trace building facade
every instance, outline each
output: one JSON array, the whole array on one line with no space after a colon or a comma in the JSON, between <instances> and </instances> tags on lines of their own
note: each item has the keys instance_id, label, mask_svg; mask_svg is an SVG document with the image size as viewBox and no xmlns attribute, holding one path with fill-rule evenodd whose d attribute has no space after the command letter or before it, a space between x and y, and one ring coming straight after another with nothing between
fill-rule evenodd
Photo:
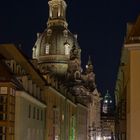
<instances>
[{"instance_id":1,"label":"building facade","mask_svg":"<svg viewBox=\"0 0 140 140\"><path fill-rule=\"evenodd\" d=\"M0 74L1 79L0 86L0 121L1 119L0 124L0 139L5 139L7 138L8 140L10 139L14 139L14 134L15 130L14 126L15 122L15 91L16 87L15 84L11 83L10 80L12 78L10 74L10 71L8 71L6 66L5 66L3 62L0 62L0 72L1 76ZM7 129L8 128L10 129Z\"/></svg>"},{"instance_id":2,"label":"building facade","mask_svg":"<svg viewBox=\"0 0 140 140\"><path fill-rule=\"evenodd\" d=\"M122 52L122 56L119 69L117 82L116 83L116 92L115 90L117 112L116 121L116 129L117 139L122 140L134 140L132 139L138 140L140 136L139 131L140 127L139 122L140 113L139 110L140 104L139 100L140 98L139 93L140 89L139 84L140 80L139 73L140 67L139 63L140 55L140 28L140 18L139 16L135 24L128 24L127 34Z\"/></svg>"},{"instance_id":3,"label":"building facade","mask_svg":"<svg viewBox=\"0 0 140 140\"><path fill-rule=\"evenodd\" d=\"M38 72L35 70L31 64L14 45L10 45L6 44L0 46L1 64L1 75L0 86L1 90L0 94L1 104L1 110L0 117L1 115L0 124L1 131L0 134L1 140L15 140L24 139L28 140L33 139L40 140L38 139L44 140L45 122L45 117L44 117L46 110L46 105L43 100L44 99L42 91L43 91L45 85L45 81L40 77Z\"/></svg>"}]
</instances>

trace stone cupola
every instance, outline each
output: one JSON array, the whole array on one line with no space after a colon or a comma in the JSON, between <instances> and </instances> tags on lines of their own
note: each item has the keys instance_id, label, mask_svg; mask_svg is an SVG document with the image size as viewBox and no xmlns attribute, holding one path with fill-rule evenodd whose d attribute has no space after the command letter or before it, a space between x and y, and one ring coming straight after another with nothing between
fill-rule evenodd
<instances>
[{"instance_id":1,"label":"stone cupola","mask_svg":"<svg viewBox=\"0 0 140 140\"><path fill-rule=\"evenodd\" d=\"M37 39L33 48L33 53L32 57L37 60L39 68L42 73L49 72L51 72L60 75L65 75L67 71L68 66L68 62L70 58L70 52L73 46L73 42L75 43L75 47L79 49L79 45L77 41L77 37L68 30L68 25L66 21L66 9L67 5L65 1L63 0L51 0L48 2L49 6L49 16L47 24L47 28L45 29L43 33L38 33L37 35Z\"/></svg>"}]
</instances>

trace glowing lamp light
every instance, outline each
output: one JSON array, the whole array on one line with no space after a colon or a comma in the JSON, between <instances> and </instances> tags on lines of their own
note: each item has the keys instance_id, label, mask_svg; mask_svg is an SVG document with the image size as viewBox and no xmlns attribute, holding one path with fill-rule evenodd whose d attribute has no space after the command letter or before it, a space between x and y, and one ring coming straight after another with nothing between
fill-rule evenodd
<instances>
[{"instance_id":1,"label":"glowing lamp light","mask_svg":"<svg viewBox=\"0 0 140 140\"><path fill-rule=\"evenodd\" d=\"M88 68L88 65L86 65L86 68Z\"/></svg>"},{"instance_id":2,"label":"glowing lamp light","mask_svg":"<svg viewBox=\"0 0 140 140\"><path fill-rule=\"evenodd\" d=\"M105 100L105 103L108 103L108 100Z\"/></svg>"}]
</instances>

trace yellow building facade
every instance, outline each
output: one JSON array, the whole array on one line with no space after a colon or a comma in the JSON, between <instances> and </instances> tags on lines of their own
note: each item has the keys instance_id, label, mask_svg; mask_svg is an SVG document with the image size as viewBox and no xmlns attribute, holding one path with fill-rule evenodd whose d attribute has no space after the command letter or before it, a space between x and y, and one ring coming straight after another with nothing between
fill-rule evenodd
<instances>
[{"instance_id":1,"label":"yellow building facade","mask_svg":"<svg viewBox=\"0 0 140 140\"><path fill-rule=\"evenodd\" d=\"M140 67L140 62L139 64L140 56L140 18L139 16L135 24L128 24L128 32L125 40L124 47L122 52L122 56L118 75L118 79L116 85L116 89L115 94L116 98L117 112L118 113L117 118L116 126L117 138L119 138L122 140L138 140L140 137L140 132L139 134L140 126L139 120L140 114L140 109L139 111L140 105L140 101L139 103L140 97L139 93L140 91L140 85L139 87L140 79L140 73L139 75Z\"/></svg>"}]
</instances>

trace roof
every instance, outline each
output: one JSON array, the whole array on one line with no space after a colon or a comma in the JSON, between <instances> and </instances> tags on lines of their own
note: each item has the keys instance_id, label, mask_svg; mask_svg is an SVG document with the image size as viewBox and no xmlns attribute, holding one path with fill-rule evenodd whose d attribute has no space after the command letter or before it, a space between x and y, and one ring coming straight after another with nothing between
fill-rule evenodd
<instances>
[{"instance_id":1,"label":"roof","mask_svg":"<svg viewBox=\"0 0 140 140\"><path fill-rule=\"evenodd\" d=\"M25 69L27 73L31 75L33 81L35 81L38 85L42 86L45 85L45 81L43 77L41 75L34 67L27 57L13 44L1 44L0 47L0 55L4 56L5 58L10 60L12 59L16 61L18 63Z\"/></svg>"},{"instance_id":2,"label":"roof","mask_svg":"<svg viewBox=\"0 0 140 140\"><path fill-rule=\"evenodd\" d=\"M5 83L5 82L9 82L13 83L16 87L16 88L21 89L23 89L23 87L19 81L18 81L16 77L12 72L10 68L1 60L0 61L0 82Z\"/></svg>"},{"instance_id":3,"label":"roof","mask_svg":"<svg viewBox=\"0 0 140 140\"><path fill-rule=\"evenodd\" d=\"M129 44L134 43L140 43L140 16L139 16L136 21L135 24L129 24L128 28L127 31L128 29L128 34L126 38L125 43L127 44L131 43Z\"/></svg>"}]
</instances>

